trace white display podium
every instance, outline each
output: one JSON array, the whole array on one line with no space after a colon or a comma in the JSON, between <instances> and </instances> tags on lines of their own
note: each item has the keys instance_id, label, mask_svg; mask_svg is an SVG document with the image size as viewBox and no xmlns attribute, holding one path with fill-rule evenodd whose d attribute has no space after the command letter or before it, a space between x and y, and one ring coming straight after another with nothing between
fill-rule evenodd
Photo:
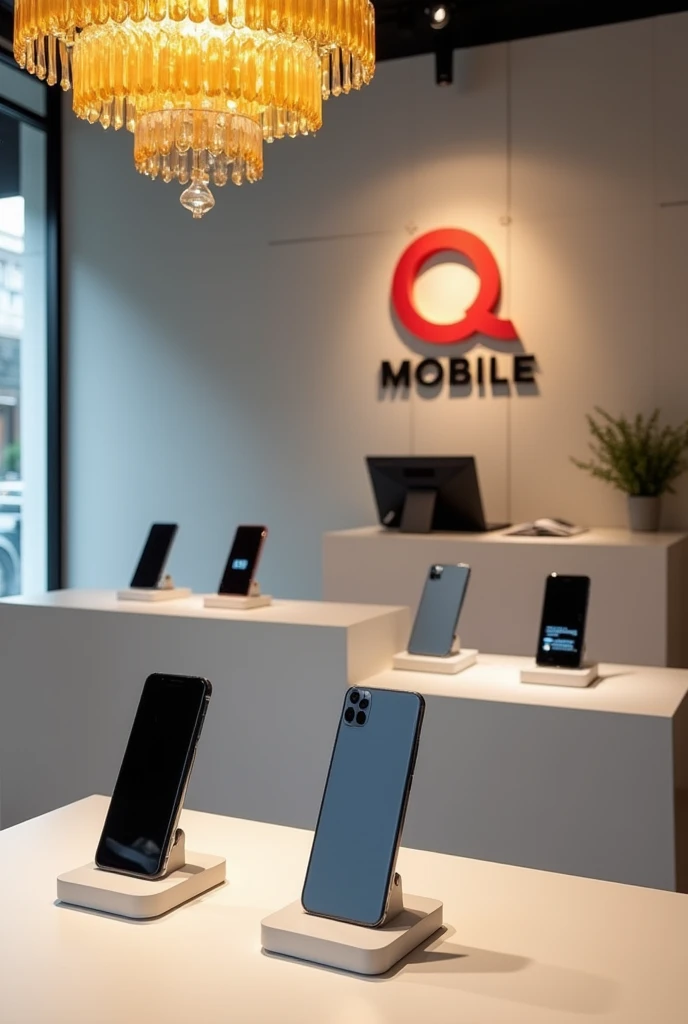
<instances>
[{"instance_id":1,"label":"white display podium","mask_svg":"<svg viewBox=\"0 0 688 1024\"><path fill-rule=\"evenodd\" d=\"M13 883L4 888L0 933L3 1024L120 1024L124 1021L187 1024L192 1020L210 1024L322 1024L401 1024L469 1022L473 1024L579 1024L587 1020L615 1024L686 1024L685 939L688 932L688 899L679 895L401 848L398 866L410 891L426 892L432 880L432 895L443 900L445 929L382 978L369 980L261 954L259 925L266 915L298 898L313 836L307 831L184 811L181 822L196 847L226 856L231 883L150 924L141 925L77 911L55 904L55 876L92 856L106 809L103 798L91 798L0 833L0 875Z\"/></svg>"},{"instance_id":2,"label":"white display podium","mask_svg":"<svg viewBox=\"0 0 688 1024\"><path fill-rule=\"evenodd\" d=\"M619 529L595 529L571 538L518 538L506 536L504 532L407 534L372 527L328 533L323 536L323 595L326 600L396 602L407 604L415 614L430 564L467 562L473 570L460 620L461 635L467 646L490 652L531 656L534 652L547 573L586 574L592 579L586 653L592 661L688 667L688 533L645 534Z\"/></svg>"},{"instance_id":3,"label":"white display podium","mask_svg":"<svg viewBox=\"0 0 688 1024\"><path fill-rule=\"evenodd\" d=\"M117 600L113 591L65 591L0 601L0 777L2 781L2 823L6 826L95 791L111 793L145 678L153 671L202 675L212 680L213 693L187 798L190 807L301 826L314 826L345 688L391 665L393 656L407 641L410 617L406 608L276 600L269 606L248 612L203 608L203 595L168 603L139 604Z\"/></svg>"},{"instance_id":4,"label":"white display podium","mask_svg":"<svg viewBox=\"0 0 688 1024\"><path fill-rule=\"evenodd\" d=\"M261 943L265 952L289 957L301 961L367 976L378 976L385 973L443 927L443 903L435 899L404 894L403 909L379 927L366 927L305 913L299 899L271 914L261 922Z\"/></svg>"},{"instance_id":5,"label":"white display podium","mask_svg":"<svg viewBox=\"0 0 688 1024\"><path fill-rule=\"evenodd\" d=\"M139 921L151 920L171 911L225 883L226 879L226 858L206 853L196 853L187 849L182 830L182 837L173 850L165 877L153 880L99 869L93 861L63 873L57 877L56 893L58 901L77 908Z\"/></svg>"},{"instance_id":6,"label":"white display podium","mask_svg":"<svg viewBox=\"0 0 688 1024\"><path fill-rule=\"evenodd\" d=\"M453 854L652 887L688 891L688 845L684 845L681 831L688 823L688 670L600 664L600 678L587 688L523 684L520 673L533 664L531 659L479 654L477 664L456 676L388 670L366 681L367 686L422 692L427 708L403 840L410 845Z\"/></svg>"}]
</instances>

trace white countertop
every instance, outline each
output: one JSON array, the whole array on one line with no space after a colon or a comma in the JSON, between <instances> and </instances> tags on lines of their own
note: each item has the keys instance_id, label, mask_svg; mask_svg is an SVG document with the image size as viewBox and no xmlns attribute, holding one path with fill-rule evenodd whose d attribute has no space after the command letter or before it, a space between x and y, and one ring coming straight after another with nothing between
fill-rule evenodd
<instances>
[{"instance_id":1,"label":"white countertop","mask_svg":"<svg viewBox=\"0 0 688 1024\"><path fill-rule=\"evenodd\" d=\"M115 591L68 589L3 599L0 603L30 607L37 607L188 618L232 620L247 622L270 622L284 624L347 628L397 610L402 606L274 599L272 605L247 611L240 611L203 607L204 595L194 594L187 598L155 602L118 600Z\"/></svg>"},{"instance_id":2,"label":"white countertop","mask_svg":"<svg viewBox=\"0 0 688 1024\"><path fill-rule=\"evenodd\" d=\"M444 900L446 933L382 979L365 979L261 954L260 919L299 896L311 840L310 832L186 811L182 819L191 849L227 855L229 885L155 922L136 924L54 905L56 875L91 859L108 801L93 797L0 833L0 867L3 883L0 935L0 1014L3 1024L269 1024L577 1024L587 1020L609 1024L686 1024L688 1001L685 962L688 927L688 896L402 849L399 864L406 890Z\"/></svg>"},{"instance_id":3,"label":"white countertop","mask_svg":"<svg viewBox=\"0 0 688 1024\"><path fill-rule=\"evenodd\" d=\"M509 537L508 532L518 524L503 530L480 532L453 532L403 533L397 529L390 530L377 526L326 532L325 537L370 539L374 538L401 539L406 543L426 544L434 540L446 542L485 544L501 543L512 544L533 544L540 547L552 544L556 546L594 546L657 548L667 548L686 539L688 532L635 532L622 528L611 528L593 527L580 534L568 538L552 537Z\"/></svg>"},{"instance_id":4,"label":"white countertop","mask_svg":"<svg viewBox=\"0 0 688 1024\"><path fill-rule=\"evenodd\" d=\"M420 692L427 696L437 696L593 711L599 711L672 718L688 693L688 670L608 664L600 664L600 680L585 688L563 687L539 684L520 683L520 668L534 665L533 659L515 656L479 654L477 664L454 676L412 671L390 669L372 677L366 683L371 686Z\"/></svg>"}]
</instances>

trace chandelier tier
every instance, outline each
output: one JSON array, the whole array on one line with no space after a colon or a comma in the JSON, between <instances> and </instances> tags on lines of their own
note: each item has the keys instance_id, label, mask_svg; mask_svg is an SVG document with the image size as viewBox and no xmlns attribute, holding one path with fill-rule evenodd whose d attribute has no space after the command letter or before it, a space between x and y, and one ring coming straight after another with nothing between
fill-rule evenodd
<instances>
[{"instance_id":1,"label":"chandelier tier","mask_svg":"<svg viewBox=\"0 0 688 1024\"><path fill-rule=\"evenodd\" d=\"M190 185L181 196L182 203L198 218L215 204L207 184L254 182L263 175L263 142L317 131L322 123L322 100L363 87L374 74L374 10L369 0L95 0L16 0L14 54L19 65L51 85L73 90L73 108L78 117L116 130L124 126L134 134L134 159L137 170L148 176Z\"/></svg>"}]
</instances>

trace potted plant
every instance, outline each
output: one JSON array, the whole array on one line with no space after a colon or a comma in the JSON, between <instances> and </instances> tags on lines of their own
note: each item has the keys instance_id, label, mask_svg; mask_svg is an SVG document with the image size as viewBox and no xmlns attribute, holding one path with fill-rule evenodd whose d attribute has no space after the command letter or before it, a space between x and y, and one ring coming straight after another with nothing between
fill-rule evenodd
<instances>
[{"instance_id":1,"label":"potted plant","mask_svg":"<svg viewBox=\"0 0 688 1024\"><path fill-rule=\"evenodd\" d=\"M659 525L661 495L666 492L674 493L672 483L688 469L688 420L675 427L668 425L659 427L659 408L648 417L638 414L631 421L624 416L615 417L596 406L597 420L590 413L586 417L592 438L589 446L593 456L585 462L572 457L574 464L597 478L607 482L627 495L630 526L633 531L655 531Z\"/></svg>"}]
</instances>

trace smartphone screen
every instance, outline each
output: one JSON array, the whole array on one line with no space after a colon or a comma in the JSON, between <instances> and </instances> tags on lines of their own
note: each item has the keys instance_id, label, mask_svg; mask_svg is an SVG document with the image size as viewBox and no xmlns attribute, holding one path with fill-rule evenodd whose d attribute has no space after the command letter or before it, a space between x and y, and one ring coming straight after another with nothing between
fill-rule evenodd
<instances>
[{"instance_id":1,"label":"smartphone screen","mask_svg":"<svg viewBox=\"0 0 688 1024\"><path fill-rule=\"evenodd\" d=\"M425 705L422 696L416 693L354 687L347 691L341 715L302 894L302 907L309 913L375 927L384 919L411 783Z\"/></svg>"},{"instance_id":2,"label":"smartphone screen","mask_svg":"<svg viewBox=\"0 0 688 1024\"><path fill-rule=\"evenodd\" d=\"M547 578L536 660L538 665L567 668L580 668L583 655L590 580L588 576L563 576L553 573Z\"/></svg>"},{"instance_id":3,"label":"smartphone screen","mask_svg":"<svg viewBox=\"0 0 688 1024\"><path fill-rule=\"evenodd\" d=\"M96 855L96 864L102 868L148 877L156 877L163 873L172 842L212 688L210 682L200 678L154 674L146 680L113 794Z\"/></svg>"},{"instance_id":4,"label":"smartphone screen","mask_svg":"<svg viewBox=\"0 0 688 1024\"><path fill-rule=\"evenodd\" d=\"M267 527L263 526L241 525L237 529L229 556L218 591L219 594L244 596L248 595L253 580L255 576L263 543L267 535Z\"/></svg>"},{"instance_id":5,"label":"smartphone screen","mask_svg":"<svg viewBox=\"0 0 688 1024\"><path fill-rule=\"evenodd\" d=\"M151 527L137 566L130 584L131 588L144 589L156 588L160 582L170 549L178 529L178 524L171 524L155 523Z\"/></svg>"},{"instance_id":6,"label":"smartphone screen","mask_svg":"<svg viewBox=\"0 0 688 1024\"><path fill-rule=\"evenodd\" d=\"M460 614L470 576L470 568L467 564L449 565L441 565L437 564L430 567L414 622L408 647L408 653L412 654L445 657L452 653Z\"/></svg>"}]
</instances>

